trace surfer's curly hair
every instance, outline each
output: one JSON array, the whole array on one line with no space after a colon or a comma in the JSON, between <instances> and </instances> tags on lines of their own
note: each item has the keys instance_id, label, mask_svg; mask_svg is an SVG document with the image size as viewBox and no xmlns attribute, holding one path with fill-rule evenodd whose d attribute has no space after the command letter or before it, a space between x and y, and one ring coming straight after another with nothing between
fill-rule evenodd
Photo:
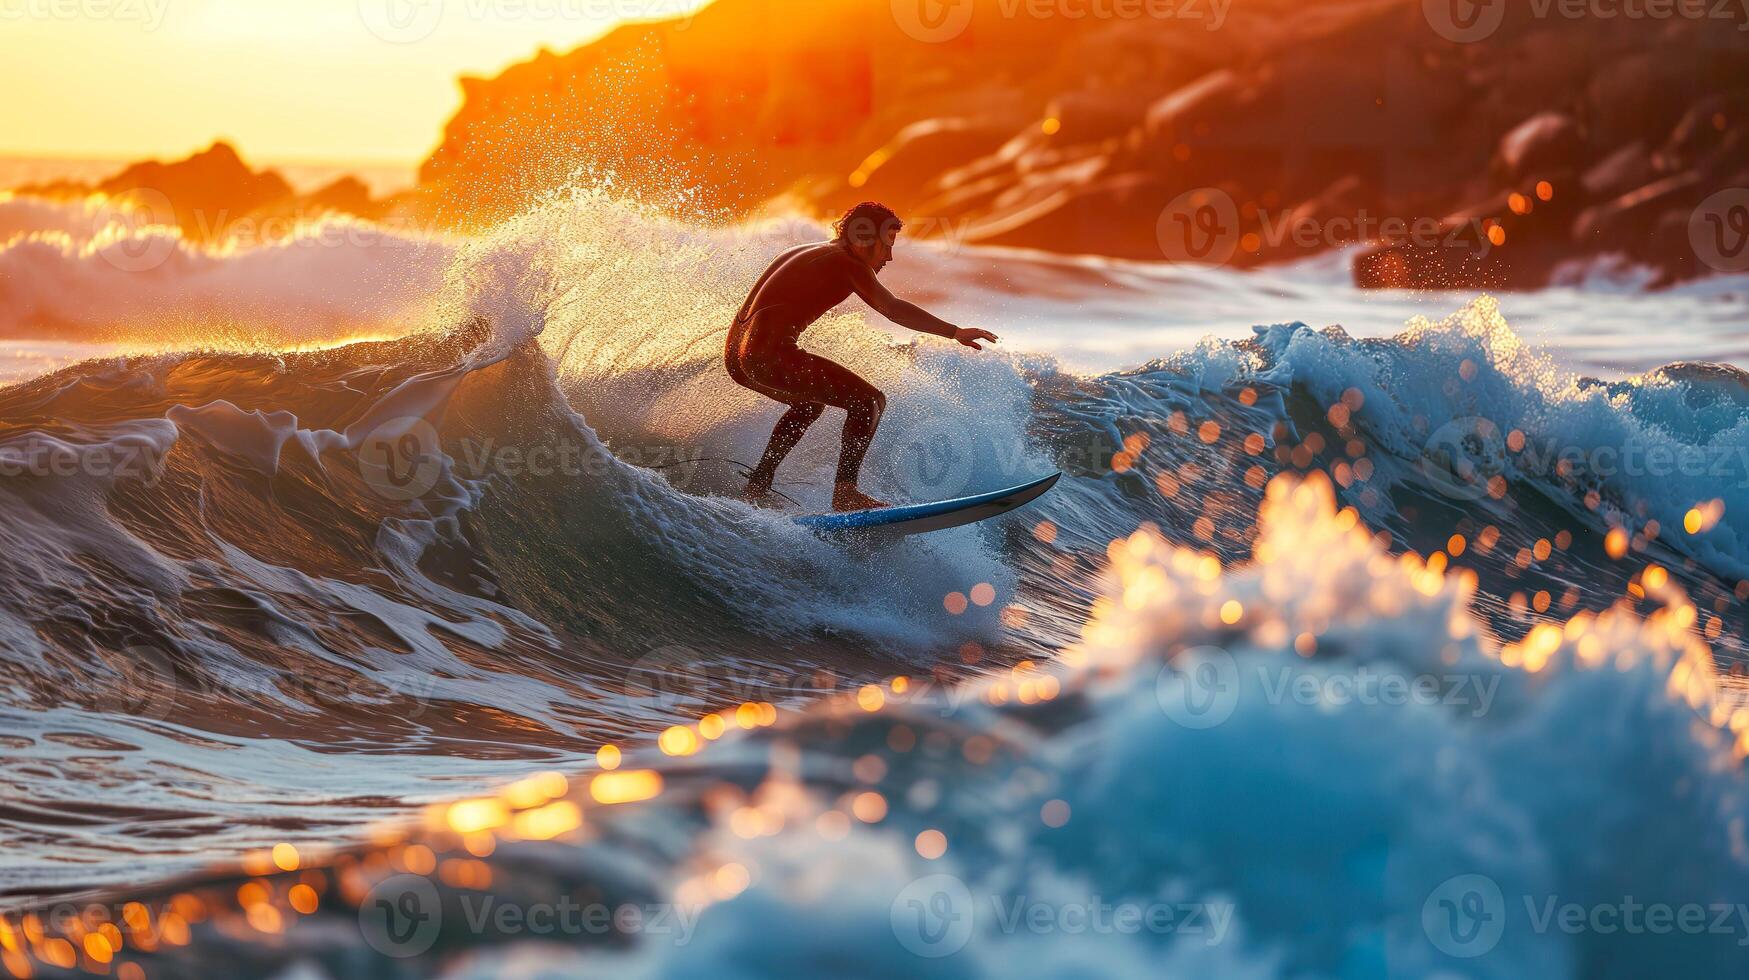
<instances>
[{"instance_id":1,"label":"surfer's curly hair","mask_svg":"<svg viewBox=\"0 0 1749 980\"><path fill-rule=\"evenodd\" d=\"M867 245L879 240L889 230L895 234L903 228L903 222L895 212L884 204L872 201L859 203L848 209L833 225L836 240L847 241L852 244Z\"/></svg>"}]
</instances>

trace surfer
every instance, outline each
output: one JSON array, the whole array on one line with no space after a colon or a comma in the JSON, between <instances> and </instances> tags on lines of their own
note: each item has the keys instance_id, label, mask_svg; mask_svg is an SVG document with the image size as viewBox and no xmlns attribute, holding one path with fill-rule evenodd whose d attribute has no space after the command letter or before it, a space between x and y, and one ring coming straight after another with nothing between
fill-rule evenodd
<instances>
[{"instance_id":1,"label":"surfer","mask_svg":"<svg viewBox=\"0 0 1749 980\"><path fill-rule=\"evenodd\" d=\"M987 330L956 327L911 303L894 297L875 276L892 259L894 243L903 223L891 209L869 201L850 208L834 226L835 236L831 241L795 246L776 257L752 288L729 331L725 359L728 374L736 383L791 407L777 423L761 461L750 476L746 496L757 503L769 498L777 467L829 405L847 411L832 501L835 511L854 511L888 506L858 490L859 471L887 403L883 393L847 368L798 347L798 338L813 322L854 293L886 319L910 329L939 336L982 351L980 341L995 342L998 338Z\"/></svg>"}]
</instances>

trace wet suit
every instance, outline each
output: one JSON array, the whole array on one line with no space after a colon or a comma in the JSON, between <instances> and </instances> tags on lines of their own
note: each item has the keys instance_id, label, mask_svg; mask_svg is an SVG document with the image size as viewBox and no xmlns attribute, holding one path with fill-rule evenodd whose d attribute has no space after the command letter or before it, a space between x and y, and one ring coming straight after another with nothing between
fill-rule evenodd
<instances>
[{"instance_id":1,"label":"wet suit","mask_svg":"<svg viewBox=\"0 0 1749 980\"><path fill-rule=\"evenodd\" d=\"M885 407L885 395L849 369L798 347L799 335L823 315L855 292L884 314L895 300L875 280L873 270L838 241L794 247L778 256L755 284L729 332L725 354L727 372L736 383L791 407L778 423L749 488L757 493L767 489L778 465L829 405L847 412L836 482L841 486L854 484ZM955 328L939 320L941 327L924 331L951 338Z\"/></svg>"}]
</instances>

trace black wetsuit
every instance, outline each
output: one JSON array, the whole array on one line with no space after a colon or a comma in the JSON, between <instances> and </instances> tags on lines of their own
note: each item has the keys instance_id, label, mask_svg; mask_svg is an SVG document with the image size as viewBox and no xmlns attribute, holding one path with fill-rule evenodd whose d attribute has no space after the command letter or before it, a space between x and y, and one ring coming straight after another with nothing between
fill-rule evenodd
<instances>
[{"instance_id":1,"label":"black wetsuit","mask_svg":"<svg viewBox=\"0 0 1749 980\"><path fill-rule=\"evenodd\" d=\"M848 412L837 481L853 485L886 403L883 393L844 366L799 348L799 336L815 321L854 293L853 275L860 260L837 242L794 247L777 257L753 287L729 332L724 359L730 377L741 385L792 407L774 431L774 438L792 445L828 405Z\"/></svg>"}]
</instances>

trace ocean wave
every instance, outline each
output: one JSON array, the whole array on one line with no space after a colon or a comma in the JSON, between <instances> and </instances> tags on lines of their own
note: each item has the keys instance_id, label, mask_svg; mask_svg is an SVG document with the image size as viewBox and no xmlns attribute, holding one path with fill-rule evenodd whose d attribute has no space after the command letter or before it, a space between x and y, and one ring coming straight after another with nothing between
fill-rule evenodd
<instances>
[{"instance_id":1,"label":"ocean wave","mask_svg":"<svg viewBox=\"0 0 1749 980\"><path fill-rule=\"evenodd\" d=\"M94 340L161 341L171 345L254 339L282 345L404 331L406 322L422 317L450 262L454 245L449 237L329 215L268 217L240 223L212 241L196 242L177 228L111 199L96 198L66 202L0 195L0 336Z\"/></svg>"},{"instance_id":2,"label":"ocean wave","mask_svg":"<svg viewBox=\"0 0 1749 980\"><path fill-rule=\"evenodd\" d=\"M955 689L892 681L782 717L706 718L664 745L684 761L640 753L572 778L536 776L495 795L433 806L418 823L379 830L377 844L323 855L263 858L250 873L182 884L175 897L142 895L129 950L155 976L194 976L222 961L233 973L485 977L609 970L633 976L765 976L851 963L856 974L1157 976L1163 966L1244 976L1330 975L1635 976L1672 967L1689 976L1729 972L1748 936L1735 904L1749 882L1743 761L1749 753L1749 710L1691 630L1698 612L1666 578L1652 585L1660 606L1644 619L1623 607L1543 626L1518 643L1497 645L1472 610L1476 576L1389 552L1350 507L1339 511L1328 480L1272 481L1264 499L1254 565L1231 571L1146 529L1118 542L1083 639L1052 664L1023 664Z\"/></svg>"},{"instance_id":3,"label":"ocean wave","mask_svg":"<svg viewBox=\"0 0 1749 980\"><path fill-rule=\"evenodd\" d=\"M1488 299L1390 338L1361 339L1296 323L1258 328L1248 340L1204 342L1131 370L1078 374L1044 354L895 341L841 315L812 329L808 344L868 376L893 396L867 472L871 493L934 500L1065 471L1058 489L1018 517L878 547L847 547L732 499L780 407L734 387L721 373L721 332L766 255L819 229L783 221L719 234L601 194L578 194L454 246L404 338L317 350L207 351L101 358L0 390L0 651L17 717L70 719L149 764L177 764L183 784L140 791L168 828L202 827L215 808L237 816L240 834L273 832L223 802L241 771L206 742L287 743L294 768L323 753L387 758L383 784L406 788L446 753L475 763L583 759L604 741L649 739L675 722L739 703L797 704L901 670L943 681L1057 657L1080 640L1116 542L1148 527L1217 568L1259 562L1264 488L1281 475L1322 472L1383 546L1475 573L1473 611L1491 642L1520 642L1545 625L1654 595L1648 562L1695 597L1691 632L1711 638L1722 663L1741 658L1741 484L1702 474L1603 470L1603 453L1737 459L1749 443L1742 376L1726 368L1682 364L1614 382L1568 374L1523 340ZM799 509L823 509L838 436L829 418L799 448L779 477ZM52 889L114 881L132 866L93 838L80 844L90 875ZM18 794L58 802L78 793L48 776L20 781ZM54 755L52 731L20 722L24 754ZM34 840L57 818L48 809L5 818ZM143 850L184 868L192 849L155 843Z\"/></svg>"},{"instance_id":4,"label":"ocean wave","mask_svg":"<svg viewBox=\"0 0 1749 980\"><path fill-rule=\"evenodd\" d=\"M1417 321L1402 335L1387 341L1356 341L1337 331L1316 332L1299 325L1257 329L1257 378L1302 391L1319 406L1345 405L1342 415L1364 440L1414 468L1388 467L1379 486L1414 477L1457 502L1501 500L1506 491L1491 478L1534 490L1592 529L1622 529L1640 551L1654 543L1701 563L1732 583L1749 575L1749 551L1744 551L1744 515L1749 514L1749 385L1741 372L1727 367L1673 365L1620 381L1602 382L1564 371L1511 330L1495 301L1484 296L1441 322ZM1355 494L1376 519L1388 505L1388 496Z\"/></svg>"}]
</instances>

